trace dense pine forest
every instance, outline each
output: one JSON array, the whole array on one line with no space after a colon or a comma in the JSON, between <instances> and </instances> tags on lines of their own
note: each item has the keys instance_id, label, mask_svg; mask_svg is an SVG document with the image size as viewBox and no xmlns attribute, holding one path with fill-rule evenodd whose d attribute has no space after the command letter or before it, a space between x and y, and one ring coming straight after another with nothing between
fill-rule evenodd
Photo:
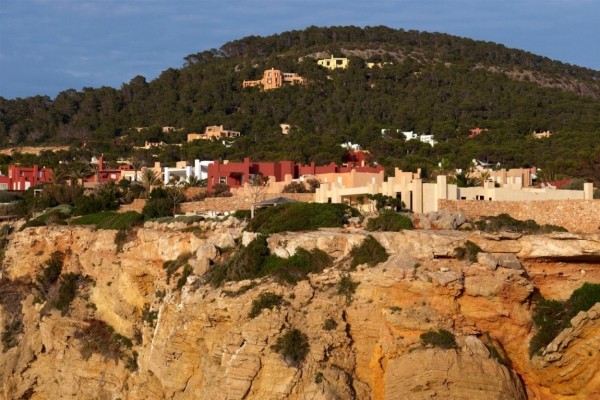
<instances>
[{"instance_id":1,"label":"dense pine forest","mask_svg":"<svg viewBox=\"0 0 600 400\"><path fill-rule=\"evenodd\" d=\"M437 33L397 30L385 27L312 27L266 37L246 37L214 49L186 56L182 68L169 68L151 82L139 75L118 89L107 87L64 90L53 99L43 96L12 100L0 98L0 148L28 145L70 145L72 150L53 154L0 156L1 167L13 162L55 165L60 159L79 159L101 154L112 160L131 156L151 162L203 159L238 159L314 161L318 163L340 162L343 155L340 143L351 141L370 151L374 161L390 168L434 170L442 159L451 167L467 167L473 158L507 167L540 166L549 177L573 176L600 181L600 72L578 67L500 45ZM266 91L255 88L242 89L243 79L259 79L265 69L273 68L298 73L309 83ZM229 148L219 142L201 141L185 143L187 132L202 132L207 125L220 125L243 133ZM331 71L318 66L315 59L332 55L350 58L348 69ZM396 129L434 135L438 143L435 147L414 140L407 142ZM152 150L135 150L146 141L161 141L174 145ZM551 138L535 139L530 134L536 130L551 130ZM488 130L473 139L467 138L469 129L479 127ZM291 124L291 134L281 135L280 123ZM162 134L161 125L183 129ZM380 68L367 68L366 61L383 63ZM393 128L392 133L381 135L382 128ZM138 132L134 127L148 127Z\"/></svg>"}]
</instances>

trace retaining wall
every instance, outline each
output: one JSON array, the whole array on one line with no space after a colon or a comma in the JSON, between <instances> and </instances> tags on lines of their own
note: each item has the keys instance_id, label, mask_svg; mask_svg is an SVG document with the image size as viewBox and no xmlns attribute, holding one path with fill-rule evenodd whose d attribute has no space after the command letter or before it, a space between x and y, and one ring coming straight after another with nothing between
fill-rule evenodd
<instances>
[{"instance_id":1,"label":"retaining wall","mask_svg":"<svg viewBox=\"0 0 600 400\"><path fill-rule=\"evenodd\" d=\"M533 219L539 224L550 224L562 226L571 232L594 233L600 233L600 200L550 200L528 201L480 201L458 200L438 200L438 206L440 210L455 211L462 211L469 220L477 220L483 216L495 216L503 213L508 214L516 219L522 220Z\"/></svg>"}]
</instances>

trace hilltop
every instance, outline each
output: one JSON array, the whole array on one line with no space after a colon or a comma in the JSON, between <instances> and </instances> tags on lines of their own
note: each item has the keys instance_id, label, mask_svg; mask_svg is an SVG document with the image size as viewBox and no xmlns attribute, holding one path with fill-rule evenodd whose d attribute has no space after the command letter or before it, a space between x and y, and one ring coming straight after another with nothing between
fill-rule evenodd
<instances>
[{"instance_id":1,"label":"hilltop","mask_svg":"<svg viewBox=\"0 0 600 400\"><path fill-rule=\"evenodd\" d=\"M600 72L554 61L545 57L495 44L437 33L397 30L385 27L311 27L265 37L251 36L224 44L221 48L209 50L186 56L184 67L168 69L151 82L139 75L117 89L108 87L64 90L54 99L42 96L12 100L0 99L0 146L34 145L73 145L76 149L59 156L63 158L84 157L102 153L112 160L129 156L147 140L176 144L184 141L187 132L201 132L208 125L222 125L243 134L230 148L216 142L198 142L138 153L138 158L171 162L198 158L240 160L246 156L259 160L290 159L301 162L339 162L342 154L339 144L350 141L360 144L371 152L374 160L389 168L397 166L409 171L421 167L432 170L442 158L454 167L466 167L474 158L511 167L538 165L552 171L589 178L599 153L600 109ZM308 84L264 92L256 88L242 89L243 80L259 79L269 67L297 73L307 79ZM434 135L439 144L434 147L419 142L405 142L399 134L381 136L383 127ZM330 71L316 65L316 58L332 56L347 56L351 62L347 69ZM532 139L531 131L550 130L553 136L543 140ZM489 129L474 139L467 139L469 129L477 127ZM293 131L287 137L281 134L280 123L289 123ZM161 133L160 126L172 126L182 129L170 134ZM45 157L45 166L57 163L59 158ZM381 68L366 68L366 62L382 63ZM134 127L150 127L140 133Z\"/></svg>"}]
</instances>

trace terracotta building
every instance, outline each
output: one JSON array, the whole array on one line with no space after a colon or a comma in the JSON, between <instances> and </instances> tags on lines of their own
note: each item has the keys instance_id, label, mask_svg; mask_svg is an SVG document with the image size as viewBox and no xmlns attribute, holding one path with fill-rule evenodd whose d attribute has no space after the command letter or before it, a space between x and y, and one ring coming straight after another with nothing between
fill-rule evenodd
<instances>
[{"instance_id":1,"label":"terracotta building","mask_svg":"<svg viewBox=\"0 0 600 400\"><path fill-rule=\"evenodd\" d=\"M52 169L43 167L41 169L39 166L35 165L31 167L22 167L14 165L10 165L8 168L8 175L0 175L0 190L6 190L25 191L31 187L35 187L38 183L51 182L53 173Z\"/></svg>"},{"instance_id":2,"label":"terracotta building","mask_svg":"<svg viewBox=\"0 0 600 400\"><path fill-rule=\"evenodd\" d=\"M307 80L295 73L284 72L272 68L269 70L264 71L263 78L259 80L247 80L243 81L243 88L259 86L264 90L276 89L279 88L285 84L289 84L293 85L298 84L303 84Z\"/></svg>"},{"instance_id":3,"label":"terracotta building","mask_svg":"<svg viewBox=\"0 0 600 400\"><path fill-rule=\"evenodd\" d=\"M334 163L323 166L316 166L314 162L308 165L304 165L291 161L269 162L252 162L249 158L245 158L243 162L227 162L223 163L216 161L212 164L208 166L208 190L211 191L213 186L218 183L226 184L235 189L241 187L246 183L250 181L253 176L257 175L261 175L269 179L272 184L279 182L291 182L292 179L300 179L307 176L319 178L319 175L332 174L349 173L353 171L358 172L366 172L376 174L382 174L383 167L355 166L352 162L345 166L339 166Z\"/></svg>"}]
</instances>

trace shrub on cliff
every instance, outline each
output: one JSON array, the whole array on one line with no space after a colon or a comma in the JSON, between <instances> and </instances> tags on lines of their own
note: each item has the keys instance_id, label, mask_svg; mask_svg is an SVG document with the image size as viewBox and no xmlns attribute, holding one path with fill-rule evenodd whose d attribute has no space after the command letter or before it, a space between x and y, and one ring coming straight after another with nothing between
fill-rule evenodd
<instances>
[{"instance_id":1,"label":"shrub on cliff","mask_svg":"<svg viewBox=\"0 0 600 400\"><path fill-rule=\"evenodd\" d=\"M307 335L303 333L299 330L294 328L295 329L288 330L284 335L279 337L276 342L272 347L272 349L280 354L288 365L296 367L300 367L309 351L310 347Z\"/></svg>"},{"instance_id":2,"label":"shrub on cliff","mask_svg":"<svg viewBox=\"0 0 600 400\"><path fill-rule=\"evenodd\" d=\"M133 344L130 339L115 332L113 328L104 321L96 319L86 319L87 326L75 332L75 337L82 342L80 352L84 360L88 360L93 354L99 354L105 359L110 359L116 361L120 359L127 359L126 357Z\"/></svg>"},{"instance_id":3,"label":"shrub on cliff","mask_svg":"<svg viewBox=\"0 0 600 400\"><path fill-rule=\"evenodd\" d=\"M531 340L528 353L532 356L552 342L561 331L570 326L571 319L576 316L579 312L588 310L598 302L600 302L600 284L585 283L580 288L574 291L568 300L564 302L553 300L547 300L540 296L536 300L536 306L533 316L533 320L538 330Z\"/></svg>"},{"instance_id":4,"label":"shrub on cliff","mask_svg":"<svg viewBox=\"0 0 600 400\"><path fill-rule=\"evenodd\" d=\"M432 330L422 333L420 336L421 343L424 345L429 345L445 349L455 348L457 345L455 340L455 336L450 332L440 328L437 332Z\"/></svg>"},{"instance_id":5,"label":"shrub on cliff","mask_svg":"<svg viewBox=\"0 0 600 400\"><path fill-rule=\"evenodd\" d=\"M349 275L344 275L340 280L338 284L337 290L337 294L345 297L346 304L350 304L352 302L353 296L355 292L357 287L359 286L360 282L353 281Z\"/></svg>"},{"instance_id":6,"label":"shrub on cliff","mask_svg":"<svg viewBox=\"0 0 600 400\"><path fill-rule=\"evenodd\" d=\"M490 232L508 231L526 234L539 234L555 232L566 232L567 230L562 227L548 224L544 225L540 225L533 220L528 220L524 221L515 219L507 214L501 214L497 216L485 216L475 223L476 228L481 231Z\"/></svg>"},{"instance_id":7,"label":"shrub on cliff","mask_svg":"<svg viewBox=\"0 0 600 400\"><path fill-rule=\"evenodd\" d=\"M454 250L455 257L461 260L465 259L465 258L472 262L477 262L477 254L483 251L481 248L471 241L467 240L464 247L456 247Z\"/></svg>"},{"instance_id":8,"label":"shrub on cliff","mask_svg":"<svg viewBox=\"0 0 600 400\"><path fill-rule=\"evenodd\" d=\"M259 272L259 276L273 276L282 281L292 284L305 279L309 273L313 273L320 272L324 269L332 266L332 258L322 251L316 248L310 251L299 248L293 256L287 258L283 258L273 255L269 255L264 261Z\"/></svg>"},{"instance_id":9,"label":"shrub on cliff","mask_svg":"<svg viewBox=\"0 0 600 400\"><path fill-rule=\"evenodd\" d=\"M58 251L54 251L44 265L42 270L36 277L34 285L40 296L45 299L50 287L57 282L61 274L63 265L64 253Z\"/></svg>"},{"instance_id":10,"label":"shrub on cliff","mask_svg":"<svg viewBox=\"0 0 600 400\"><path fill-rule=\"evenodd\" d=\"M278 205L261 211L256 214L255 218L250 221L247 227L248 231L258 232L266 234L289 231L302 231L315 230L322 227L342 227L347 221L348 217L360 215L356 209L343 204L333 204L305 203L299 202Z\"/></svg>"},{"instance_id":11,"label":"shrub on cliff","mask_svg":"<svg viewBox=\"0 0 600 400\"><path fill-rule=\"evenodd\" d=\"M413 229L412 221L407 217L403 215L393 211L389 210L385 210L377 217L369 219L367 225L366 229L370 231L399 231L407 229Z\"/></svg>"},{"instance_id":12,"label":"shrub on cliff","mask_svg":"<svg viewBox=\"0 0 600 400\"><path fill-rule=\"evenodd\" d=\"M270 254L266 236L260 235L245 247L240 247L229 260L214 266L208 273L208 281L216 286L226 281L234 281L271 276L283 282L292 283L305 279L309 273L318 272L332 265L332 260L327 254L318 249L314 249L309 252L303 249L298 249L294 255L286 259Z\"/></svg>"},{"instance_id":13,"label":"shrub on cliff","mask_svg":"<svg viewBox=\"0 0 600 400\"><path fill-rule=\"evenodd\" d=\"M174 260L165 261L163 264L163 269L165 269L167 276L167 284L169 284L172 276L182 267L189 267L188 261L192 258L193 254L190 252L186 252L181 254ZM185 279L180 287L178 281L178 290L185 284ZM189 268L186 278L191 274L191 268Z\"/></svg>"},{"instance_id":14,"label":"shrub on cliff","mask_svg":"<svg viewBox=\"0 0 600 400\"><path fill-rule=\"evenodd\" d=\"M259 298L252 301L251 310L249 313L249 318L253 318L257 317L261 313L263 309L271 309L279 306L286 303L283 299L283 296L279 295L270 292L266 292L260 294Z\"/></svg>"},{"instance_id":15,"label":"shrub on cliff","mask_svg":"<svg viewBox=\"0 0 600 400\"><path fill-rule=\"evenodd\" d=\"M361 264L367 264L372 267L388 259L389 255L383 246L372 236L368 235L363 241L360 246L356 246L351 249L350 254L352 258L351 267L354 268Z\"/></svg>"}]
</instances>

